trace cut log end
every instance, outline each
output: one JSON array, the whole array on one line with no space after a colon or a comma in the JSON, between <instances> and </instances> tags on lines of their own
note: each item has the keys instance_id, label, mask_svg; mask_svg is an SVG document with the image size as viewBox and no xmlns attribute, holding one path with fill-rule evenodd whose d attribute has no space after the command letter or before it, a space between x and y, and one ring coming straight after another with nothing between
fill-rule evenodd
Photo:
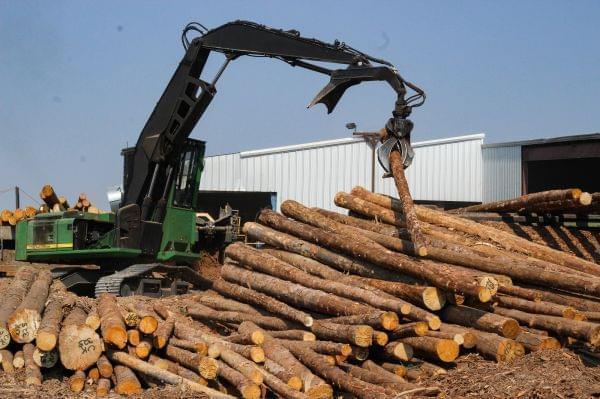
<instances>
[{"instance_id":1,"label":"cut log end","mask_svg":"<svg viewBox=\"0 0 600 399\"><path fill-rule=\"evenodd\" d=\"M502 335L507 338L511 339L515 339L519 334L521 330L519 325L517 321L512 319L507 319L503 324L501 330L502 328Z\"/></svg>"},{"instance_id":2,"label":"cut log end","mask_svg":"<svg viewBox=\"0 0 600 399\"><path fill-rule=\"evenodd\" d=\"M147 335L151 334L155 332L158 326L158 322L156 318L152 316L146 316L141 318L139 323L138 328L141 332Z\"/></svg>"},{"instance_id":3,"label":"cut log end","mask_svg":"<svg viewBox=\"0 0 600 399\"><path fill-rule=\"evenodd\" d=\"M373 341L376 345L380 346L384 346L389 342L389 338L387 334L384 332L378 331L374 331L373 336Z\"/></svg>"},{"instance_id":4,"label":"cut log end","mask_svg":"<svg viewBox=\"0 0 600 399\"><path fill-rule=\"evenodd\" d=\"M432 316L434 317L430 317L427 323L428 328L432 330L439 330L441 326L442 323L439 317L437 316Z\"/></svg>"},{"instance_id":5,"label":"cut log end","mask_svg":"<svg viewBox=\"0 0 600 399\"><path fill-rule=\"evenodd\" d=\"M429 322L416 322L414 325L414 331L417 336L425 336L429 330L430 329L431 321ZM436 324L438 328L437 327L438 330L441 325L441 321L436 315L435 319L437 319L437 323ZM431 328L432 330L436 330L437 329Z\"/></svg>"},{"instance_id":6,"label":"cut log end","mask_svg":"<svg viewBox=\"0 0 600 399\"><path fill-rule=\"evenodd\" d=\"M303 332L302 340L305 341L316 341L316 336L314 333L310 332L305 332L304 334Z\"/></svg>"},{"instance_id":7,"label":"cut log end","mask_svg":"<svg viewBox=\"0 0 600 399\"><path fill-rule=\"evenodd\" d=\"M8 321L8 327L12 340L18 343L29 343L34 340L41 321L41 317L38 311L30 309L20 309L11 315Z\"/></svg>"},{"instance_id":8,"label":"cut log end","mask_svg":"<svg viewBox=\"0 0 600 399\"><path fill-rule=\"evenodd\" d=\"M333 390L331 386L327 384L318 384L307 389L306 394L307 398L316 399L329 399L333 397Z\"/></svg>"},{"instance_id":9,"label":"cut log end","mask_svg":"<svg viewBox=\"0 0 600 399\"><path fill-rule=\"evenodd\" d=\"M436 351L438 356L441 361L446 362L451 362L455 360L458 356L459 352L459 345L455 341L451 340L444 339L440 339L436 345Z\"/></svg>"},{"instance_id":10,"label":"cut log end","mask_svg":"<svg viewBox=\"0 0 600 399\"><path fill-rule=\"evenodd\" d=\"M305 317L303 321L303 325L307 327L311 327L313 325L314 321L312 317L308 316L306 317Z\"/></svg>"},{"instance_id":11,"label":"cut log end","mask_svg":"<svg viewBox=\"0 0 600 399\"><path fill-rule=\"evenodd\" d=\"M104 338L108 343L112 344L118 348L121 349L125 348L127 341L127 332L122 328L117 326L113 326L108 328L105 334L103 334Z\"/></svg>"},{"instance_id":12,"label":"cut log end","mask_svg":"<svg viewBox=\"0 0 600 399\"><path fill-rule=\"evenodd\" d=\"M399 323L399 319L397 314L393 312L383 312L379 318L381 323L381 325L385 330L390 331L391 331L398 327Z\"/></svg>"},{"instance_id":13,"label":"cut log end","mask_svg":"<svg viewBox=\"0 0 600 399\"><path fill-rule=\"evenodd\" d=\"M109 379L107 378L100 378L96 389L96 396L99 397L107 397L110 391L111 383Z\"/></svg>"},{"instance_id":14,"label":"cut log end","mask_svg":"<svg viewBox=\"0 0 600 399\"><path fill-rule=\"evenodd\" d=\"M410 345L400 342L395 344L395 346L393 350L393 355L400 360L405 361L409 361L413 356L413 349Z\"/></svg>"},{"instance_id":15,"label":"cut log end","mask_svg":"<svg viewBox=\"0 0 600 399\"><path fill-rule=\"evenodd\" d=\"M291 376L286 382L286 384L296 391L300 391L302 389L303 385L302 380L300 377L296 376Z\"/></svg>"},{"instance_id":16,"label":"cut log end","mask_svg":"<svg viewBox=\"0 0 600 399\"><path fill-rule=\"evenodd\" d=\"M75 393L79 393L83 391L85 385L86 377L85 372L78 370L69 378L69 387L71 391Z\"/></svg>"},{"instance_id":17,"label":"cut log end","mask_svg":"<svg viewBox=\"0 0 600 399\"><path fill-rule=\"evenodd\" d=\"M425 257L428 255L428 251L426 247L424 246L422 246L415 249L416 253L421 257Z\"/></svg>"},{"instance_id":18,"label":"cut log end","mask_svg":"<svg viewBox=\"0 0 600 399\"><path fill-rule=\"evenodd\" d=\"M582 192L579 197L579 203L582 205L587 206L591 204L592 202L592 196L590 193L586 192Z\"/></svg>"},{"instance_id":19,"label":"cut log end","mask_svg":"<svg viewBox=\"0 0 600 399\"><path fill-rule=\"evenodd\" d=\"M492 292L488 289L483 287L479 287L478 294L478 298L480 302L485 303L489 302L491 300L493 296Z\"/></svg>"},{"instance_id":20,"label":"cut log end","mask_svg":"<svg viewBox=\"0 0 600 399\"><path fill-rule=\"evenodd\" d=\"M250 338L252 342L256 345L261 345L263 344L265 339L264 334L262 331L257 330L252 332Z\"/></svg>"},{"instance_id":21,"label":"cut log end","mask_svg":"<svg viewBox=\"0 0 600 399\"><path fill-rule=\"evenodd\" d=\"M446 296L444 292L435 287L426 287L423 291L422 296L423 302L428 309L433 311L437 311L443 308L446 302Z\"/></svg>"},{"instance_id":22,"label":"cut log end","mask_svg":"<svg viewBox=\"0 0 600 399\"><path fill-rule=\"evenodd\" d=\"M373 339L373 331L372 327L364 325L362 326L358 325L354 330L353 337L354 344L360 347L368 347L372 345Z\"/></svg>"},{"instance_id":23,"label":"cut log end","mask_svg":"<svg viewBox=\"0 0 600 399\"><path fill-rule=\"evenodd\" d=\"M57 343L57 335L54 333L43 331L39 331L36 337L36 345L40 350L47 351L51 350L55 348Z\"/></svg>"},{"instance_id":24,"label":"cut log end","mask_svg":"<svg viewBox=\"0 0 600 399\"><path fill-rule=\"evenodd\" d=\"M256 363L263 363L265 360L265 355L264 351L261 347L255 346L250 348L250 359Z\"/></svg>"},{"instance_id":25,"label":"cut log end","mask_svg":"<svg viewBox=\"0 0 600 399\"><path fill-rule=\"evenodd\" d=\"M261 390L259 386L255 384L247 384L241 387L240 388L240 392L243 398L246 399L259 399L261 396Z\"/></svg>"},{"instance_id":26,"label":"cut log end","mask_svg":"<svg viewBox=\"0 0 600 399\"><path fill-rule=\"evenodd\" d=\"M216 360L210 357L203 357L200 361L198 368L199 374L204 378L208 380L213 380L217 378L218 372L218 364Z\"/></svg>"},{"instance_id":27,"label":"cut log end","mask_svg":"<svg viewBox=\"0 0 600 399\"><path fill-rule=\"evenodd\" d=\"M3 349L7 347L10 343L11 339L10 334L7 328L1 327L0 328L0 349Z\"/></svg>"}]
</instances>

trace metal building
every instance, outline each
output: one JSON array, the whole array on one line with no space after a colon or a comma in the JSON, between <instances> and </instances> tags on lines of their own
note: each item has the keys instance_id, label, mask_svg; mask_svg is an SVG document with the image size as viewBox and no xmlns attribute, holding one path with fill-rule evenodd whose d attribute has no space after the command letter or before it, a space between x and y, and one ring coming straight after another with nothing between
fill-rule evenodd
<instances>
[{"instance_id":1,"label":"metal building","mask_svg":"<svg viewBox=\"0 0 600 399\"><path fill-rule=\"evenodd\" d=\"M357 137L317 142L207 157L201 184L201 190L252 191L277 192L277 208L284 199L294 199L306 205L334 209L333 198L338 191L348 191L358 184L372 189L374 171L374 187L377 192L395 194L395 188L392 179L382 179L383 171L374 159L375 153L365 140ZM412 194L416 200L433 201L480 202L482 197L482 161L481 148L484 137L483 133L472 135L413 143L415 154L413 165L406 171Z\"/></svg>"}]
</instances>

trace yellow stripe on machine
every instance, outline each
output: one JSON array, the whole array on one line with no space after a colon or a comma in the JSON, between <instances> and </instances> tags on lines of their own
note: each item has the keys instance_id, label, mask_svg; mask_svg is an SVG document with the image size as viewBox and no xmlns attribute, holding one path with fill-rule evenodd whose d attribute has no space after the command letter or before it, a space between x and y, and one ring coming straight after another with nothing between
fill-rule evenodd
<instances>
[{"instance_id":1,"label":"yellow stripe on machine","mask_svg":"<svg viewBox=\"0 0 600 399\"><path fill-rule=\"evenodd\" d=\"M61 249L72 248L74 244L70 243L60 243L56 244L28 244L27 246L27 250L36 250L55 249Z\"/></svg>"}]
</instances>

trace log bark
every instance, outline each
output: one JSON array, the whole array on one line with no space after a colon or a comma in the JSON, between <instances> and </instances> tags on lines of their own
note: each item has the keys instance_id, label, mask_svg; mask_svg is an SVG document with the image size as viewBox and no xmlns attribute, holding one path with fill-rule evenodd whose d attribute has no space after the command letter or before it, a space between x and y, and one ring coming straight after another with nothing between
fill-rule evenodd
<instances>
[{"instance_id":1,"label":"log bark","mask_svg":"<svg viewBox=\"0 0 600 399\"><path fill-rule=\"evenodd\" d=\"M420 222L417 216L404 171L404 167L402 161L402 157L399 151L392 151L389 158L391 170L399 196L403 215L404 215L406 226L411 236L411 240L415 248L415 252L420 256L426 256L428 251L425 238L422 233L421 229Z\"/></svg>"},{"instance_id":2,"label":"log bark","mask_svg":"<svg viewBox=\"0 0 600 399\"><path fill-rule=\"evenodd\" d=\"M200 384L206 386L208 385L208 381L203 378L195 372L189 369L182 366L177 363L167 359L157 357L156 355L150 355L148 362L158 367L171 372L189 380Z\"/></svg>"},{"instance_id":3,"label":"log bark","mask_svg":"<svg viewBox=\"0 0 600 399\"><path fill-rule=\"evenodd\" d=\"M53 291L50 295L42 317L36 337L36 345L40 350L49 351L55 348L58 341L58 337L63 316L63 305L64 285L61 283L54 283L50 290ZM55 284L63 287L59 289L52 290Z\"/></svg>"},{"instance_id":4,"label":"log bark","mask_svg":"<svg viewBox=\"0 0 600 399\"><path fill-rule=\"evenodd\" d=\"M104 348L101 339L95 331L85 325L86 313L81 308L76 306L70 312L63 321L59 335L59 341L58 348L61 362L66 369L73 370L84 370L97 362Z\"/></svg>"},{"instance_id":5,"label":"log bark","mask_svg":"<svg viewBox=\"0 0 600 399\"><path fill-rule=\"evenodd\" d=\"M24 266L19 269L14 276L10 285L2 295L2 302L0 305L0 349L6 348L9 344L11 340L10 332L8 331L7 324L8 319L20 304L30 288L37 275L37 271L33 268L28 266Z\"/></svg>"},{"instance_id":6,"label":"log bark","mask_svg":"<svg viewBox=\"0 0 600 399\"><path fill-rule=\"evenodd\" d=\"M337 342L349 343L361 347L368 347L372 345L372 341L373 331L372 327L365 325L349 325L339 324L322 321L316 321L311 328L311 330L320 340L334 340Z\"/></svg>"},{"instance_id":7,"label":"log bark","mask_svg":"<svg viewBox=\"0 0 600 399\"><path fill-rule=\"evenodd\" d=\"M326 292L345 298L366 303L376 308L389 310L404 314L409 314L411 306L406 302L395 299L378 296L376 293L340 282L323 279L316 277L282 261L279 259L266 253L251 248L241 243L235 243L227 247L226 255L245 266L262 273L299 284L302 286Z\"/></svg>"},{"instance_id":8,"label":"log bark","mask_svg":"<svg viewBox=\"0 0 600 399\"><path fill-rule=\"evenodd\" d=\"M225 323L230 323L238 325L244 321L253 321L267 329L274 329L285 330L290 328L290 323L275 317L250 315L242 313L229 311L218 311L197 303L185 302L186 310L188 315L195 319L207 321L217 321Z\"/></svg>"},{"instance_id":9,"label":"log bark","mask_svg":"<svg viewBox=\"0 0 600 399\"><path fill-rule=\"evenodd\" d=\"M51 185L44 185L40 193L40 197L49 208L51 209L53 208L55 204L59 204L58 196L56 195L55 191Z\"/></svg>"},{"instance_id":10,"label":"log bark","mask_svg":"<svg viewBox=\"0 0 600 399\"><path fill-rule=\"evenodd\" d=\"M483 331L495 333L507 338L514 339L520 332L519 324L516 320L509 317L498 317L500 314L491 313L461 305L447 305L440 313L442 320L451 323L474 328Z\"/></svg>"},{"instance_id":11,"label":"log bark","mask_svg":"<svg viewBox=\"0 0 600 399\"><path fill-rule=\"evenodd\" d=\"M409 323L401 324L394 330L389 332L388 334L390 338L395 340L407 337L424 336L428 333L429 327L427 323L423 322L411 322Z\"/></svg>"},{"instance_id":12,"label":"log bark","mask_svg":"<svg viewBox=\"0 0 600 399\"><path fill-rule=\"evenodd\" d=\"M7 321L7 326L13 340L18 343L28 343L34 340L41 322L41 317L49 292L50 285L52 281L51 271L43 269L39 272L37 278L30 287L29 291L15 311L10 315Z\"/></svg>"},{"instance_id":13,"label":"log bark","mask_svg":"<svg viewBox=\"0 0 600 399\"><path fill-rule=\"evenodd\" d=\"M339 324L356 325L367 325L375 329L384 329L382 330L392 331L398 327L399 321L397 314L392 312L386 312L382 311L380 312L361 315L346 316L324 319L323 321Z\"/></svg>"},{"instance_id":14,"label":"log bark","mask_svg":"<svg viewBox=\"0 0 600 399\"><path fill-rule=\"evenodd\" d=\"M355 257L419 278L425 279L437 287L474 296L484 302L491 300L491 293L484 288L480 287L476 281L469 281L468 277L462 276L454 270L439 263L412 259L405 255L387 250L382 251L377 247L360 242L346 236L342 237L330 234L320 229L287 219L273 211L263 210L259 217L259 222L298 236L309 241L321 244Z\"/></svg>"},{"instance_id":15,"label":"log bark","mask_svg":"<svg viewBox=\"0 0 600 399\"><path fill-rule=\"evenodd\" d=\"M494 313L517 320L522 323L531 327L551 331L559 335L570 337L586 341L595 346L600 345L600 324L590 323L590 322L567 319L553 316L532 314L512 309L507 309L500 307L494 307Z\"/></svg>"},{"instance_id":16,"label":"log bark","mask_svg":"<svg viewBox=\"0 0 600 399\"><path fill-rule=\"evenodd\" d=\"M531 301L516 297L500 295L495 298L496 303L502 307L506 308L519 310L530 313L543 314L574 319L578 312L574 308L561 305L550 302L540 301Z\"/></svg>"},{"instance_id":17,"label":"log bark","mask_svg":"<svg viewBox=\"0 0 600 399\"><path fill-rule=\"evenodd\" d=\"M202 377L208 380L212 380L216 378L218 374L218 366L216 361L212 358L200 356L199 354L191 352L169 344L165 348L165 353L166 357L188 368L198 372Z\"/></svg>"},{"instance_id":18,"label":"log bark","mask_svg":"<svg viewBox=\"0 0 600 399\"><path fill-rule=\"evenodd\" d=\"M220 342L212 344L220 347L218 350L220 359L230 366L238 371L251 381L259 385L262 384L263 379L262 375L258 370L256 364L243 357L243 356L227 348L226 344Z\"/></svg>"},{"instance_id":19,"label":"log bark","mask_svg":"<svg viewBox=\"0 0 600 399\"><path fill-rule=\"evenodd\" d=\"M328 355L337 355L348 356L352 353L352 349L350 345L337 342L327 341L305 341L289 340L279 339L275 341L286 348L292 345L304 345L309 348L318 353Z\"/></svg>"},{"instance_id":20,"label":"log bark","mask_svg":"<svg viewBox=\"0 0 600 399\"><path fill-rule=\"evenodd\" d=\"M170 344L183 349L194 352L202 356L206 356L208 353L208 347L207 343L202 341L198 339L194 339L193 341L171 337L168 342Z\"/></svg>"},{"instance_id":21,"label":"log bark","mask_svg":"<svg viewBox=\"0 0 600 399\"><path fill-rule=\"evenodd\" d=\"M268 331L269 335L274 338L285 339L289 340L312 341L316 341L316 336L312 332L301 330L285 330L283 331Z\"/></svg>"},{"instance_id":22,"label":"log bark","mask_svg":"<svg viewBox=\"0 0 600 399\"><path fill-rule=\"evenodd\" d=\"M512 250L526 254L530 256L591 274L600 277L600 265L582 259L564 252L535 243L512 234L469 220L421 206L416 206L415 209L420 220L471 234L493 242L508 250ZM400 203L395 199L378 194L371 193L360 187L356 187L352 190L352 194L372 202L390 210L402 211Z\"/></svg>"},{"instance_id":23,"label":"log bark","mask_svg":"<svg viewBox=\"0 0 600 399\"><path fill-rule=\"evenodd\" d=\"M303 392L309 397L314 398L331 398L333 394L332 388L320 378L316 376L285 347L280 344L267 333L255 324L251 322L245 322L240 325L238 329L239 333L250 334L257 332L261 332L265 338L263 345L266 357L290 372L294 376L301 378Z\"/></svg>"},{"instance_id":24,"label":"log bark","mask_svg":"<svg viewBox=\"0 0 600 399\"><path fill-rule=\"evenodd\" d=\"M127 341L127 335L125 326L125 322L122 316L114 296L109 294L102 294L98 301L98 313L101 319L101 330L102 336L105 342L121 349L125 348Z\"/></svg>"},{"instance_id":25,"label":"log bark","mask_svg":"<svg viewBox=\"0 0 600 399\"><path fill-rule=\"evenodd\" d=\"M210 398L221 399L233 399L234 397L214 390L210 388L184 378L168 371L155 366L122 352L109 352L112 361L125 365L142 374L157 380L159 380L171 385L182 386L192 391L202 393L206 395Z\"/></svg>"},{"instance_id":26,"label":"log bark","mask_svg":"<svg viewBox=\"0 0 600 399\"><path fill-rule=\"evenodd\" d=\"M35 346L27 342L23 347L23 355L25 371L25 381L27 385L41 385L43 380L41 372L39 368L35 363L33 359L33 353Z\"/></svg>"},{"instance_id":27,"label":"log bark","mask_svg":"<svg viewBox=\"0 0 600 399\"><path fill-rule=\"evenodd\" d=\"M451 211L451 213L478 212L508 212L533 211L538 204L552 201L571 200L578 200L583 192L579 189L573 187L572 189L554 190L545 191L522 195L522 196L506 200L492 202L460 208Z\"/></svg>"},{"instance_id":28,"label":"log bark","mask_svg":"<svg viewBox=\"0 0 600 399\"><path fill-rule=\"evenodd\" d=\"M203 305L210 307L216 310L230 311L234 311L242 313L252 314L257 315L261 315L261 313L251 306L245 303L239 302L235 300L229 299L215 293L206 293L192 297L193 300L198 302Z\"/></svg>"},{"instance_id":29,"label":"log bark","mask_svg":"<svg viewBox=\"0 0 600 399\"><path fill-rule=\"evenodd\" d=\"M549 290L544 290L532 288L528 288L517 286L501 286L499 288L499 292L505 294L518 297L532 301L545 301L560 304L565 306L569 306L582 311L600 311L600 302L565 294L559 294Z\"/></svg>"},{"instance_id":30,"label":"log bark","mask_svg":"<svg viewBox=\"0 0 600 399\"><path fill-rule=\"evenodd\" d=\"M442 309L446 302L446 294L438 288L429 286L413 285L400 282L380 280L379 279L363 278L362 278L364 282L392 295L401 298L418 306L424 307L430 310L435 311Z\"/></svg>"},{"instance_id":31,"label":"log bark","mask_svg":"<svg viewBox=\"0 0 600 399\"><path fill-rule=\"evenodd\" d=\"M398 238L405 240L410 240L410 233L404 228L400 228L396 226L391 226L390 224L382 223L376 220L367 220L319 208L311 208L322 215L341 223L364 230L374 232L383 235Z\"/></svg>"},{"instance_id":32,"label":"log bark","mask_svg":"<svg viewBox=\"0 0 600 399\"><path fill-rule=\"evenodd\" d=\"M295 375L289 370L272 360L267 358L264 363L264 369L280 380L293 390L298 391L302 390L303 385L302 380L299 376ZM265 383L269 384L268 381L265 377Z\"/></svg>"},{"instance_id":33,"label":"log bark","mask_svg":"<svg viewBox=\"0 0 600 399\"><path fill-rule=\"evenodd\" d=\"M230 283L220 279L218 279L213 282L212 288L224 295L229 296L253 305L262 307L271 313L287 320L300 323L305 326L310 326L312 323L312 317L306 313L298 310L279 300L244 286Z\"/></svg>"},{"instance_id":34,"label":"log bark","mask_svg":"<svg viewBox=\"0 0 600 399\"><path fill-rule=\"evenodd\" d=\"M243 399L258 399L261 394L260 387L251 381L238 371L221 361L217 361L219 366L219 377L221 377L235 387ZM261 374L261 380L262 378L262 372Z\"/></svg>"},{"instance_id":35,"label":"log bark","mask_svg":"<svg viewBox=\"0 0 600 399\"><path fill-rule=\"evenodd\" d=\"M459 353L459 346L455 341L446 339L440 339L427 336L423 337L417 337L403 338L402 342L411 346L414 352L417 356L422 357L436 361L451 362L457 358Z\"/></svg>"},{"instance_id":36,"label":"log bark","mask_svg":"<svg viewBox=\"0 0 600 399\"><path fill-rule=\"evenodd\" d=\"M350 300L326 293L326 292L305 287L301 285L260 273L248 271L231 264L225 264L221 270L221 276L228 281L247 286L255 290L274 297L291 305L334 316L359 314L371 312L374 308Z\"/></svg>"},{"instance_id":37,"label":"log bark","mask_svg":"<svg viewBox=\"0 0 600 399\"><path fill-rule=\"evenodd\" d=\"M475 347L477 343L477 336L475 332L469 329L455 324L443 323L440 329L441 332L453 334L460 334L462 337L462 342L463 340L462 346L466 349L470 349Z\"/></svg>"}]
</instances>

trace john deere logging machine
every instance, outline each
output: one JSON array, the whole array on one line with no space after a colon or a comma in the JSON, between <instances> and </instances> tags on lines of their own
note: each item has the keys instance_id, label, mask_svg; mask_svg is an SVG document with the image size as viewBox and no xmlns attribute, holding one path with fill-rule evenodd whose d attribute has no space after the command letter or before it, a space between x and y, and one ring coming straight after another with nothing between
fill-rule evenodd
<instances>
[{"instance_id":1,"label":"john deere logging machine","mask_svg":"<svg viewBox=\"0 0 600 399\"><path fill-rule=\"evenodd\" d=\"M309 106L322 102L330 114L348 88L364 81L385 81L396 91L397 97L391 117L386 125L389 139L379 148L379 159L384 169L389 170L388 153L396 146L400 149L407 167L413 155L410 145L411 120L407 119L413 107L420 106L425 100L424 92L401 77L390 62L372 57L338 41L330 44L314 39L301 37L298 31L284 31L245 21L234 21L209 31L198 23L188 24L181 35L185 54L140 134L135 148L124 152L125 162L122 197L117 212L94 214L78 211L42 214L17 224L16 258L23 261L74 264L72 269L62 269L62 278L68 286L93 285L96 293L109 292L121 295L142 294L157 296L185 292L190 285L200 284L203 280L189 265L198 260L207 232L219 227L225 229L231 218L224 218L214 225L209 226L197 217L197 198L206 143L188 137L216 94L216 84L230 62L242 56L267 57L329 76L331 81L316 95ZM211 51L224 54L225 60L211 81L205 81L200 77ZM308 61L348 65L343 69L330 69ZM74 266L88 263L101 266L93 270ZM191 31L200 34L190 41L188 37ZM407 98L407 87L415 93Z\"/></svg>"}]
</instances>

